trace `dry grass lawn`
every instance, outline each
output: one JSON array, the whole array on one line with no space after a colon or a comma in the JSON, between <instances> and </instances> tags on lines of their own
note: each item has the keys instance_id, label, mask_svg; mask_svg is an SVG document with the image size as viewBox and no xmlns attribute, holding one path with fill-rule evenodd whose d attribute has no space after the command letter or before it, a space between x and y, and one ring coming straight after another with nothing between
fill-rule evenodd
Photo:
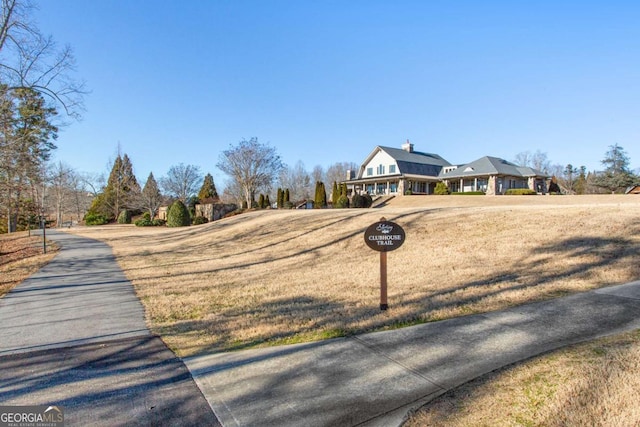
<instances>
[{"instance_id":1,"label":"dry grass lawn","mask_svg":"<svg viewBox=\"0 0 640 427\"><path fill-rule=\"evenodd\" d=\"M208 224L179 229L114 226L78 229L74 232L109 242L146 308L149 325L181 356L264 345L303 341L370 331L488 311L640 279L640 196L598 196L508 196L498 197L466 196L419 196L395 198L383 209L356 210L258 211ZM389 311L379 311L379 255L364 244L363 233L366 227L383 216L404 226L407 236L404 246L389 254Z\"/></svg>"},{"instance_id":2,"label":"dry grass lawn","mask_svg":"<svg viewBox=\"0 0 640 427\"><path fill-rule=\"evenodd\" d=\"M439 197L397 197L381 210L259 211L200 226L177 229L116 226L77 229L73 232L108 241L145 306L149 325L180 355L317 339L395 327L492 310L640 279L640 196ZM407 426L640 426L640 330L559 350L495 372L457 388L428 404L409 421ZM379 311L379 256L363 243L363 230L382 216L401 224L408 235L403 247L389 254L389 311ZM25 267L8 254L31 253L29 240L21 238L12 243L0 239L2 287L13 286L18 278L47 260L41 256L28 256Z\"/></svg>"},{"instance_id":3,"label":"dry grass lawn","mask_svg":"<svg viewBox=\"0 0 640 427\"><path fill-rule=\"evenodd\" d=\"M16 286L29 276L37 271L54 257L57 250L55 244L47 243L47 254L43 254L42 237L33 236L29 237L28 232L15 233L0 235L0 297Z\"/></svg>"},{"instance_id":4,"label":"dry grass lawn","mask_svg":"<svg viewBox=\"0 0 640 427\"><path fill-rule=\"evenodd\" d=\"M505 368L470 382L438 398L420 410L406 423L404 427L417 427L428 426L451 427L537 426L546 427L585 426L640 426L640 407L637 403L640 398L640 330L624 334L570 347L517 365Z\"/></svg>"}]
</instances>

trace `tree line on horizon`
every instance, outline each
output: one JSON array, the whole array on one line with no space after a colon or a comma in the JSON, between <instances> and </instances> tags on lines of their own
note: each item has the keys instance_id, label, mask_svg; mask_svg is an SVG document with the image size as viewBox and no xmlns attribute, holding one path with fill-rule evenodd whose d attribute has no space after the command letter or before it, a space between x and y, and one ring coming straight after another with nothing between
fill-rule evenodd
<instances>
[{"instance_id":1,"label":"tree line on horizon","mask_svg":"<svg viewBox=\"0 0 640 427\"><path fill-rule=\"evenodd\" d=\"M605 169L598 171L588 171L585 166L577 167L570 163L564 166L558 164L552 165L546 154L540 151L533 153L527 151L517 154L513 161L516 165L531 167L551 176L549 192L561 194L588 194L619 193L623 192L629 187L636 184L640 184L640 171L636 174L631 170L629 157L623 147L616 143L609 146L601 163Z\"/></svg>"},{"instance_id":2,"label":"tree line on horizon","mask_svg":"<svg viewBox=\"0 0 640 427\"><path fill-rule=\"evenodd\" d=\"M222 194L218 194L212 175L208 173L203 177L198 166L179 164L170 168L168 174L157 181L152 171L141 189L136 178L131 161L127 154L118 154L111 168L108 179L94 195L86 217L91 224L103 224L118 220L125 211L137 215L144 212L148 221L153 222L161 206L172 206L176 201L185 206L193 221L204 222L203 218L196 218L195 205L201 203L220 203L235 204L242 209L253 208L290 208L301 201L312 200L317 207L327 206L323 178L334 179L334 183L346 177L348 168L356 167L351 163L336 163L325 171L317 165L311 173L307 172L301 162L292 167L283 164L275 149L269 145L260 143L256 137L231 146L221 154L217 167L228 175L229 180ZM275 206L271 202L274 182L278 184ZM315 176L315 196L311 196L311 184ZM124 213L123 221L129 221L129 215ZM343 190L346 194L346 185Z\"/></svg>"}]
</instances>

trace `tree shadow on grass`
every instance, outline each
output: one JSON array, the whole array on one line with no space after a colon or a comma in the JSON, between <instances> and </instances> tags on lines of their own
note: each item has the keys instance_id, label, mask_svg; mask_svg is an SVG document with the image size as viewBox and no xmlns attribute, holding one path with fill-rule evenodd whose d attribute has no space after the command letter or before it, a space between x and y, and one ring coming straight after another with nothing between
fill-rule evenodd
<instances>
[{"instance_id":1,"label":"tree shadow on grass","mask_svg":"<svg viewBox=\"0 0 640 427\"><path fill-rule=\"evenodd\" d=\"M181 321L171 326L164 326L157 330L161 335L169 337L185 334L205 335L211 334L217 337L211 342L189 351L203 352L244 349L259 346L320 339L337 336L346 336L380 330L491 310L479 303L490 299L509 300L506 306L526 304L565 295L576 292L570 284L572 278L595 274L601 269L635 265L640 254L640 247L632 239L618 238L571 238L535 248L522 255L516 266L479 279L456 285L442 285L435 291L395 293L389 302L391 309L381 314L377 306L359 306L337 299L320 299L305 295L273 299L260 304L246 312L239 312L237 308L221 309L215 313L215 320L205 320ZM241 342L232 337L238 315L255 322L256 327L264 323L271 331ZM549 270L545 263L555 257L562 257L581 261L565 264L562 269ZM612 285L620 283L605 283L595 281L593 287ZM246 266L272 262L277 259L254 262ZM546 286L557 282L569 283L565 285ZM640 274L635 277L629 277L629 281L640 278ZM343 238L348 238L360 233L359 231ZM528 289L537 290L528 296ZM278 331L275 325L280 325L282 329ZM282 258L294 257L297 253ZM308 248L308 252L319 248Z\"/></svg>"}]
</instances>

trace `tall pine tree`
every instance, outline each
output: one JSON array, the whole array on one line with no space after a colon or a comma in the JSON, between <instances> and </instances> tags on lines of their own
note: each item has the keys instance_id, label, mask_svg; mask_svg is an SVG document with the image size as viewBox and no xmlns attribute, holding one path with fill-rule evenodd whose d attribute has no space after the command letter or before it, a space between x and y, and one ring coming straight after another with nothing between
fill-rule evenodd
<instances>
[{"instance_id":1,"label":"tall pine tree","mask_svg":"<svg viewBox=\"0 0 640 427\"><path fill-rule=\"evenodd\" d=\"M153 220L158 211L158 210L162 203L163 199L158 186L157 182L154 177L152 171L148 177L141 194L140 201L140 207L148 211L151 220Z\"/></svg>"},{"instance_id":2,"label":"tall pine tree","mask_svg":"<svg viewBox=\"0 0 640 427\"><path fill-rule=\"evenodd\" d=\"M314 207L317 208L323 208L327 206L327 200L325 186L323 182L317 180L316 185L314 203Z\"/></svg>"},{"instance_id":3,"label":"tall pine tree","mask_svg":"<svg viewBox=\"0 0 640 427\"><path fill-rule=\"evenodd\" d=\"M140 193L140 188L134 175L132 165L129 158L125 153L123 157L119 154L115 160L104 191L104 197L103 202L106 206L110 219L116 219L122 209L137 209L136 202Z\"/></svg>"},{"instance_id":4,"label":"tall pine tree","mask_svg":"<svg viewBox=\"0 0 640 427\"><path fill-rule=\"evenodd\" d=\"M16 231L24 199L31 197L35 202L35 194L34 190L42 185L44 164L50 158L50 152L56 148L52 141L57 138L57 129L52 123L52 118L57 114L55 109L47 107L44 98L37 92L28 88L10 89L5 85L0 84L0 196L6 217L8 232ZM29 194L29 189L34 195ZM43 204L41 199L38 204Z\"/></svg>"},{"instance_id":5,"label":"tall pine tree","mask_svg":"<svg viewBox=\"0 0 640 427\"><path fill-rule=\"evenodd\" d=\"M284 204L284 193L282 189L283 188L278 188L277 191L277 207L278 209L282 209Z\"/></svg>"},{"instance_id":6,"label":"tall pine tree","mask_svg":"<svg viewBox=\"0 0 640 427\"><path fill-rule=\"evenodd\" d=\"M201 203L210 202L218 202L219 198L212 175L208 172L204 179L203 184L198 194L198 199Z\"/></svg>"},{"instance_id":7,"label":"tall pine tree","mask_svg":"<svg viewBox=\"0 0 640 427\"><path fill-rule=\"evenodd\" d=\"M629 165L630 161L624 149L616 143L610 147L601 163L606 167L605 171L597 177L596 185L608 189L611 193L622 192L629 186L633 184L636 178L630 170Z\"/></svg>"}]
</instances>

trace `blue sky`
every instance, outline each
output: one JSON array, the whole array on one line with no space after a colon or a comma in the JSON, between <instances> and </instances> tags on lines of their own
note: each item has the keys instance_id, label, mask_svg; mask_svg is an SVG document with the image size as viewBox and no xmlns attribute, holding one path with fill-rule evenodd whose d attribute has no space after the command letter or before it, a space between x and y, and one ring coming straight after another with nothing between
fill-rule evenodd
<instances>
[{"instance_id":1,"label":"blue sky","mask_svg":"<svg viewBox=\"0 0 640 427\"><path fill-rule=\"evenodd\" d=\"M302 161L308 170L342 161L360 163L376 145L398 147L409 138L416 150L437 153L452 163L470 162L487 154L512 160L519 151L545 152L552 163L598 169L608 147L616 143L625 148L633 169L640 168L640 3L632 1L473 1L277 0L243 1L59 0L41 1L35 19L41 30L74 49L79 76L90 89L83 118L60 132L56 158L83 172L108 172L107 165L119 146L130 158L142 184L151 170L158 179L175 163L193 164L214 175L217 185L225 178L215 167L221 152L242 139L256 138L275 147L287 165Z\"/></svg>"}]
</instances>

